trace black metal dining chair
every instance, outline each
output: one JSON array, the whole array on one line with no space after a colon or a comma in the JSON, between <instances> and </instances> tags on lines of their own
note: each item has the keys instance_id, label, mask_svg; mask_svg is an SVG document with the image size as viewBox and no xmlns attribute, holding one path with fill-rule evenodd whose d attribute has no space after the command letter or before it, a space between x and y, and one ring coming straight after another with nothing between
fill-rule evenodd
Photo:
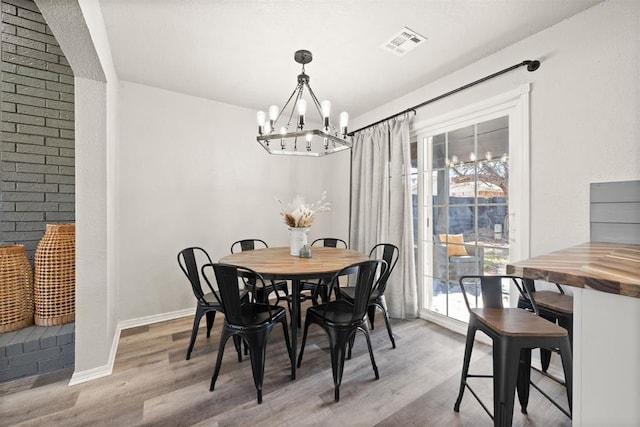
<instances>
[{"instance_id":1,"label":"black metal dining chair","mask_svg":"<svg viewBox=\"0 0 640 427\"><path fill-rule=\"evenodd\" d=\"M212 262L210 257L206 251L200 247L188 247L179 252L177 258L180 267L190 282L192 290L197 302L193 325L189 345L187 351L186 360L190 360L191 355L196 339L202 315L206 315L206 337L209 338L211 330L213 326L216 313L224 311L216 298L214 289L210 287L209 291L205 292L202 287L202 281L200 276L199 263L201 265ZM239 297L241 301L247 301L247 291L242 289L239 293ZM241 361L242 356L239 350L239 342L236 342L239 361Z\"/></svg>"},{"instance_id":2,"label":"black metal dining chair","mask_svg":"<svg viewBox=\"0 0 640 427\"><path fill-rule=\"evenodd\" d=\"M270 291L265 288L274 287L272 283L266 284L261 275L252 270L232 265L216 263L218 264L207 264L202 267L202 274L206 281L211 286L212 269L218 284L218 290L217 294L219 304L224 308L225 320L222 330L217 358L209 389L213 392L221 367L225 344L230 337L239 337L248 347L258 404L262 403L262 390L264 374L266 349L269 335L274 326L279 322L282 326L284 339L287 349L291 366L291 379L294 374L294 361L290 342L286 317L286 308L256 301L257 292L253 294L251 301L247 303L241 303L239 296L239 278L250 275L255 278L255 286L267 295Z\"/></svg>"},{"instance_id":3,"label":"black metal dining chair","mask_svg":"<svg viewBox=\"0 0 640 427\"><path fill-rule=\"evenodd\" d=\"M287 281L271 281L272 286L265 289L255 288L254 283L254 279L250 277L244 277L245 286L251 291L256 293L256 301L264 303L268 303L269 297L271 293L274 293L276 297L276 303L282 301L286 302L290 312L291 312L291 304ZM230 250L232 254L238 251L246 251L269 247L264 240L258 239L245 239L236 241L232 244Z\"/></svg>"},{"instance_id":4,"label":"black metal dining chair","mask_svg":"<svg viewBox=\"0 0 640 427\"><path fill-rule=\"evenodd\" d=\"M389 277L393 271L399 257L399 250L397 246L387 243L382 243L374 246L369 253L369 259L382 259L387 263L388 267L384 274L380 277L378 286L372 293L368 309L368 317L371 325L371 329L374 329L375 311L377 309L383 312L386 327L392 344L392 348L396 348L395 341L391 327L387 310L386 300L384 295ZM355 295L355 287L339 287L339 297L345 299L350 302L353 302Z\"/></svg>"},{"instance_id":5,"label":"black metal dining chair","mask_svg":"<svg viewBox=\"0 0 640 427\"><path fill-rule=\"evenodd\" d=\"M316 281L305 281L301 282L301 291L310 291L310 296L304 296L304 299L311 299L314 305L318 305L318 298L323 303L327 302L329 296L327 293L329 279L320 279ZM338 238L331 238L328 237L324 238L320 238L316 239L311 243L311 247L317 246L339 248L347 249L348 247L346 241Z\"/></svg>"},{"instance_id":6,"label":"black metal dining chair","mask_svg":"<svg viewBox=\"0 0 640 427\"><path fill-rule=\"evenodd\" d=\"M382 260L370 260L350 265L338 272L330 282L329 291L335 286L339 286L338 277L345 275L355 275L355 290L354 301L350 302L341 299L309 307L306 312L303 339L297 365L300 369L310 324L318 324L328 334L334 386L334 400L339 402L340 390L347 347L351 348L350 343L358 330L362 332L366 339L369 354L376 379L380 378L372 350L368 327L367 312L371 295L380 282L376 279L385 273L387 266L386 262Z\"/></svg>"}]
</instances>

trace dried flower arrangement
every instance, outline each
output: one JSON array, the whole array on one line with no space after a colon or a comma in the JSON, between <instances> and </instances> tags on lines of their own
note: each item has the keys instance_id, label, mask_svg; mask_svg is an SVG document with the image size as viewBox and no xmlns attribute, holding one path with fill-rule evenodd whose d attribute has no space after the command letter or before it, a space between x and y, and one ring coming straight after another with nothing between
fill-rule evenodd
<instances>
[{"instance_id":1,"label":"dried flower arrangement","mask_svg":"<svg viewBox=\"0 0 640 427\"><path fill-rule=\"evenodd\" d=\"M306 204L304 197L300 195L296 195L290 203L286 204L276 197L275 199L282 205L281 214L284 218L285 223L290 227L295 228L303 228L310 227L318 213L325 211L330 211L330 202L325 202L326 196L326 190L320 199L316 203L310 204Z\"/></svg>"}]
</instances>

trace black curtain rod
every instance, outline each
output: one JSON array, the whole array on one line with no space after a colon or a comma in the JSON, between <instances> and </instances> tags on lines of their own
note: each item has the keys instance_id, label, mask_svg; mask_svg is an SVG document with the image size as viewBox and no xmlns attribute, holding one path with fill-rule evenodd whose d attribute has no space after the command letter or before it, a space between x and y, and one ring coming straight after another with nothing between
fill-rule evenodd
<instances>
[{"instance_id":1,"label":"black curtain rod","mask_svg":"<svg viewBox=\"0 0 640 427\"><path fill-rule=\"evenodd\" d=\"M426 101L380 120L356 130L348 133L349 136L353 136L356 133L384 122L388 120L405 114L413 111L426 105L444 98L468 88L508 72L523 66L527 66L527 70L531 72L536 71L539 67L541 63L537 60L527 60L489 75L453 90Z\"/></svg>"}]
</instances>

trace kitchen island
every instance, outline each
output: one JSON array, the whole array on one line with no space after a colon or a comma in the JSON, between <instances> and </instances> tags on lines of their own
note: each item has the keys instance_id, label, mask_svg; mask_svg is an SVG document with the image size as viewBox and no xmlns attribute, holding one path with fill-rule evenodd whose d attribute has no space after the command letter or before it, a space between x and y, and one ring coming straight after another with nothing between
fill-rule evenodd
<instances>
[{"instance_id":1,"label":"kitchen island","mask_svg":"<svg viewBox=\"0 0 640 427\"><path fill-rule=\"evenodd\" d=\"M589 242L507 265L507 273L526 278L569 286L574 298L573 391L573 425L605 425L640 426L640 332L640 245L612 243Z\"/></svg>"}]
</instances>

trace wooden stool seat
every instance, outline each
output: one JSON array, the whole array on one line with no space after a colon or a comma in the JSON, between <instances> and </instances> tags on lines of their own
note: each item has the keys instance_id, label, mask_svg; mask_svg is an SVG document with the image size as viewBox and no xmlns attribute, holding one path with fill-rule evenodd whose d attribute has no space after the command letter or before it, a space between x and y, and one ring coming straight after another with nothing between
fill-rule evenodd
<instances>
[{"instance_id":1,"label":"wooden stool seat","mask_svg":"<svg viewBox=\"0 0 640 427\"><path fill-rule=\"evenodd\" d=\"M531 293L533 298L540 308L568 315L573 315L573 297L570 295L560 293L553 291L536 291Z\"/></svg>"},{"instance_id":2,"label":"wooden stool seat","mask_svg":"<svg viewBox=\"0 0 640 427\"><path fill-rule=\"evenodd\" d=\"M500 334L505 336L518 337L568 337L567 330L536 315L523 309L515 308L478 308L471 309L471 313L476 317L478 321Z\"/></svg>"}]
</instances>

